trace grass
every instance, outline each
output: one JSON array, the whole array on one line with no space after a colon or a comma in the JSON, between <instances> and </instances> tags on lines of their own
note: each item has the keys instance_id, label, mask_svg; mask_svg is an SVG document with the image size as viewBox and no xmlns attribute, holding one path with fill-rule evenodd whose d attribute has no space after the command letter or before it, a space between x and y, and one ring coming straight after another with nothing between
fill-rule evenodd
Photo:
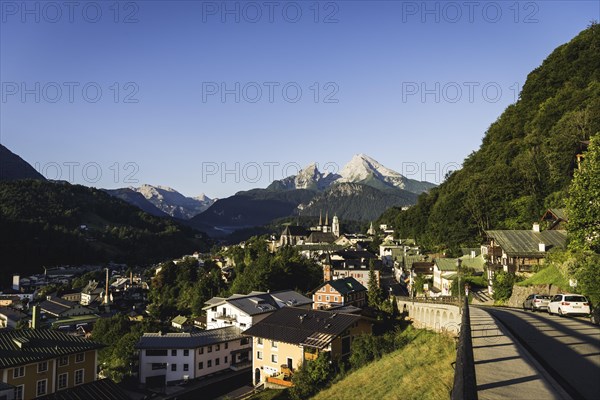
<instances>
[{"instance_id":1,"label":"grass","mask_svg":"<svg viewBox=\"0 0 600 400\"><path fill-rule=\"evenodd\" d=\"M555 265L551 264L533 275L529 278L515 284L518 286L527 286L538 285L551 284L559 287L564 290L569 290L569 282Z\"/></svg>"},{"instance_id":2,"label":"grass","mask_svg":"<svg viewBox=\"0 0 600 400\"><path fill-rule=\"evenodd\" d=\"M451 363L455 361L455 344L453 339L447 336L424 330L415 329L410 327L402 334L408 336L412 341L399 350L386 355L380 359L348 374L345 378L319 393L313 400L377 399L448 399L452 385L454 372Z\"/></svg>"}]
</instances>

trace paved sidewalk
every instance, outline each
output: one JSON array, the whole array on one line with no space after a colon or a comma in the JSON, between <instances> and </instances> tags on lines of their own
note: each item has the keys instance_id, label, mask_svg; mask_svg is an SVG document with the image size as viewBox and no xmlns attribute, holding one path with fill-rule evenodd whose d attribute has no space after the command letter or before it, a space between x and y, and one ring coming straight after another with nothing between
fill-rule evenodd
<instances>
[{"instance_id":1,"label":"paved sidewalk","mask_svg":"<svg viewBox=\"0 0 600 400\"><path fill-rule=\"evenodd\" d=\"M470 318L478 393L479 400L498 399L572 399L539 365L502 325L498 324L490 314L483 309L475 307L470 307Z\"/></svg>"}]
</instances>

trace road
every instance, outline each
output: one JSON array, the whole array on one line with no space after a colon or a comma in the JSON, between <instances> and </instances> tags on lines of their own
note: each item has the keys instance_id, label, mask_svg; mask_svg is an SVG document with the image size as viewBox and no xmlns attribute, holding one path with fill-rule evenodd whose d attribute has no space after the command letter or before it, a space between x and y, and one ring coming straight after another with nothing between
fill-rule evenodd
<instances>
[{"instance_id":1,"label":"road","mask_svg":"<svg viewBox=\"0 0 600 400\"><path fill-rule=\"evenodd\" d=\"M511 332L553 378L575 399L600 399L600 327L593 325L588 321L582 319L551 316L546 313L541 313L511 309L487 307L482 307L508 328Z\"/></svg>"}]
</instances>

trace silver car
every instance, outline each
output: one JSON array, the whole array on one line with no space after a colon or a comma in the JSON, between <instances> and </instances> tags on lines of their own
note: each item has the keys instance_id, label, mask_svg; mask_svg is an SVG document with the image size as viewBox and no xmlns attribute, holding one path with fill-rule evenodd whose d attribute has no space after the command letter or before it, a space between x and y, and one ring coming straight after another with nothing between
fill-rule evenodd
<instances>
[{"instance_id":1,"label":"silver car","mask_svg":"<svg viewBox=\"0 0 600 400\"><path fill-rule=\"evenodd\" d=\"M523 310L539 311L548 309L548 304L551 300L551 296L547 295L537 294L532 294L527 297L523 303Z\"/></svg>"}]
</instances>

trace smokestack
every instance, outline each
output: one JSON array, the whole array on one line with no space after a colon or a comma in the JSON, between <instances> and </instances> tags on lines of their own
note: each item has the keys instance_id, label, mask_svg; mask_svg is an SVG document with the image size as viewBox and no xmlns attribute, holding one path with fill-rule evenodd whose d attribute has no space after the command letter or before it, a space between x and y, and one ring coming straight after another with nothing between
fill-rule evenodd
<instances>
[{"instance_id":1,"label":"smokestack","mask_svg":"<svg viewBox=\"0 0 600 400\"><path fill-rule=\"evenodd\" d=\"M40 329L41 327L40 322L40 312L39 307L36 305L32 307L32 316L31 325L32 329Z\"/></svg>"},{"instance_id":2,"label":"smokestack","mask_svg":"<svg viewBox=\"0 0 600 400\"><path fill-rule=\"evenodd\" d=\"M109 270L110 269L106 268L106 286L104 303L107 304L109 304Z\"/></svg>"}]
</instances>

